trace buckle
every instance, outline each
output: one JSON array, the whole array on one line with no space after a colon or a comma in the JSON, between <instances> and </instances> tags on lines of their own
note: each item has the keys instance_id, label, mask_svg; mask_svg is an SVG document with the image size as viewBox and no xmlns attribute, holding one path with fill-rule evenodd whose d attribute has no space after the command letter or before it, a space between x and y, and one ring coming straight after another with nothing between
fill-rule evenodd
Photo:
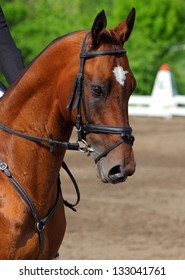
<instances>
[{"instance_id":1,"label":"buckle","mask_svg":"<svg viewBox=\"0 0 185 280\"><path fill-rule=\"evenodd\" d=\"M36 222L35 226L37 231L40 233L44 231L45 227L45 225L43 221L42 220L38 222Z\"/></svg>"},{"instance_id":2,"label":"buckle","mask_svg":"<svg viewBox=\"0 0 185 280\"><path fill-rule=\"evenodd\" d=\"M122 140L126 142L131 141L132 145L133 144L135 139L133 135L127 134L123 134L125 133L121 134L121 138L124 139Z\"/></svg>"},{"instance_id":3,"label":"buckle","mask_svg":"<svg viewBox=\"0 0 185 280\"><path fill-rule=\"evenodd\" d=\"M83 148L82 146L81 148L79 144L78 150L83 153L87 153L88 151L88 146L87 142L83 139L81 140L77 140L77 144L78 143L80 142L84 144Z\"/></svg>"},{"instance_id":4,"label":"buckle","mask_svg":"<svg viewBox=\"0 0 185 280\"><path fill-rule=\"evenodd\" d=\"M1 161L0 162L0 170L2 171L6 170L8 166L7 165L7 164Z\"/></svg>"}]
</instances>

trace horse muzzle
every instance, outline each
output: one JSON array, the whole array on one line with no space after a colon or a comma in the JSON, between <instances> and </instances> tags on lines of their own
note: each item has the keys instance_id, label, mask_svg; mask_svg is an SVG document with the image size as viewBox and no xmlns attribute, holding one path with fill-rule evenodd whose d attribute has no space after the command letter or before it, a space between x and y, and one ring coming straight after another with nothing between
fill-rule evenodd
<instances>
[{"instance_id":1,"label":"horse muzzle","mask_svg":"<svg viewBox=\"0 0 185 280\"><path fill-rule=\"evenodd\" d=\"M126 181L127 177L132 175L135 171L135 163L131 166L124 166L123 164L119 164L114 166L107 171L102 162L102 161L97 164L99 178L105 183L109 183L114 184L121 183L125 181Z\"/></svg>"}]
</instances>

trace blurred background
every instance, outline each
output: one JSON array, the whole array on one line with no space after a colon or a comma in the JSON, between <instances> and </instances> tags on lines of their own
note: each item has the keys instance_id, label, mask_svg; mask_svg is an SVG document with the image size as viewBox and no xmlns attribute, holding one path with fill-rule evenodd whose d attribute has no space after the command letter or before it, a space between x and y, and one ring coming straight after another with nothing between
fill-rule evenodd
<instances>
[{"instance_id":1,"label":"blurred background","mask_svg":"<svg viewBox=\"0 0 185 280\"><path fill-rule=\"evenodd\" d=\"M132 36L126 45L129 61L138 83L135 94L147 95L151 93L155 76L161 64L166 63L169 65L175 77L179 94L185 94L184 88L185 86L185 33L184 29L185 19L185 0L179 0L174 1L170 0L126 0L128 1L112 0L40 0L35 1L29 0L1 0L1 4L10 27L13 37L16 42L18 48L22 51L25 63L26 65L53 40L57 37L73 31L84 29L90 29L97 13L104 9L107 16L109 28L114 28L122 19L126 17L133 6L136 8L136 21Z\"/></svg>"}]
</instances>

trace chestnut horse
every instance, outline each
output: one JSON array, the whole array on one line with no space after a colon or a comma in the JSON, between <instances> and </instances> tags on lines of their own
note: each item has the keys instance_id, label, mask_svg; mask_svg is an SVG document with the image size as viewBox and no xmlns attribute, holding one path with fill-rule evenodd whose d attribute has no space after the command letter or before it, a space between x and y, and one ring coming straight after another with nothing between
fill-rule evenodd
<instances>
[{"instance_id":1,"label":"chestnut horse","mask_svg":"<svg viewBox=\"0 0 185 280\"><path fill-rule=\"evenodd\" d=\"M0 102L0 227L0 259L17 260L30 259L53 259L57 253L63 239L66 227L63 199L58 184L58 176L65 153L67 148L83 150L94 157L100 179L104 182L116 183L123 182L135 172L135 164L132 147L134 139L128 117L128 100L135 87L135 81L127 59L126 52L122 47L129 37L133 28L135 17L135 9L133 8L126 19L121 22L115 29L106 29L106 17L104 11L98 14L94 22L91 30L75 32L59 38L54 41L29 65L21 76L8 90ZM72 144L68 143L74 124L77 128L78 136L77 143ZM79 147L83 141L83 148Z\"/></svg>"}]
</instances>

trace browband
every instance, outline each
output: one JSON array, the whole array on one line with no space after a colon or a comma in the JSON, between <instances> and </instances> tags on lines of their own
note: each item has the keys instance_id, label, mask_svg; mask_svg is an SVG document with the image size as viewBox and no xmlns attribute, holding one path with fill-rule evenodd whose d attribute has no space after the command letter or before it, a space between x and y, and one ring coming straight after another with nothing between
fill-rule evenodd
<instances>
[{"instance_id":1,"label":"browband","mask_svg":"<svg viewBox=\"0 0 185 280\"><path fill-rule=\"evenodd\" d=\"M109 50L95 51L87 52L83 52L80 54L80 58L93 58L98 56L111 55L115 55L120 56L118 55L124 54L126 53L126 49L122 48L124 49L117 49L119 50L115 49Z\"/></svg>"}]
</instances>

